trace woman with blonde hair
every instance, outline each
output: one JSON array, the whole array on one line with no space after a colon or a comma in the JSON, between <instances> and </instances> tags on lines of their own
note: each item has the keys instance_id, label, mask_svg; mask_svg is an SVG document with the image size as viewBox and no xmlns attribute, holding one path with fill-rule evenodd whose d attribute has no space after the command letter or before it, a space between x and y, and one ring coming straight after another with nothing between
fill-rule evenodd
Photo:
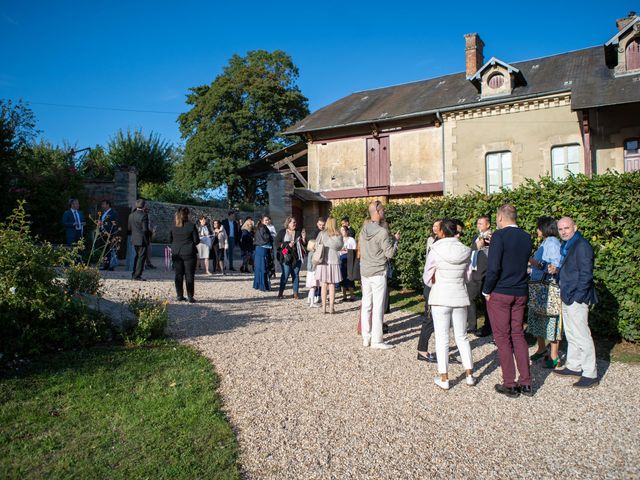
<instances>
[{"instance_id":1,"label":"woman with blonde hair","mask_svg":"<svg viewBox=\"0 0 640 480\"><path fill-rule=\"evenodd\" d=\"M329 313L333 314L335 311L334 307L335 299L335 284L342 281L342 277L340 269L340 251L343 247L343 239L341 234L337 227L336 218L330 217L327 220L325 230L320 232L316 240L316 248L322 247L324 250L323 261L315 267L315 279L321 283L321 301L324 314L327 312L326 305L328 290L329 302Z\"/></svg>"},{"instance_id":2,"label":"woman with blonde hair","mask_svg":"<svg viewBox=\"0 0 640 480\"><path fill-rule=\"evenodd\" d=\"M217 256L219 265L220 273L223 275L225 275L224 265L225 251L228 247L228 238L225 230L219 220L215 220L213 223L213 227L217 240Z\"/></svg>"},{"instance_id":3,"label":"woman with blonde hair","mask_svg":"<svg viewBox=\"0 0 640 480\"><path fill-rule=\"evenodd\" d=\"M252 218L248 217L243 224L241 228L240 246L242 258L242 265L239 271L246 273L250 273L250 268L253 263L254 245L254 240L255 236L254 229L254 222Z\"/></svg>"}]
</instances>

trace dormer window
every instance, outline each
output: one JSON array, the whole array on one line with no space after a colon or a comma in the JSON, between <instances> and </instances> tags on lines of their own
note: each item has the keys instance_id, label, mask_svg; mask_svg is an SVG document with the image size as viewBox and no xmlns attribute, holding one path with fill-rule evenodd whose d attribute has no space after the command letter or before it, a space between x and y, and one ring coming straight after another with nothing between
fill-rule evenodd
<instances>
[{"instance_id":1,"label":"dormer window","mask_svg":"<svg viewBox=\"0 0 640 480\"><path fill-rule=\"evenodd\" d=\"M473 76L466 78L474 84L480 93L482 98L503 95L510 95L516 86L527 85L520 70L494 57L487 61Z\"/></svg>"},{"instance_id":2,"label":"dormer window","mask_svg":"<svg viewBox=\"0 0 640 480\"><path fill-rule=\"evenodd\" d=\"M490 76L488 80L488 84L491 89L497 89L503 86L505 82L504 74L500 73L495 73Z\"/></svg>"},{"instance_id":3,"label":"dormer window","mask_svg":"<svg viewBox=\"0 0 640 480\"><path fill-rule=\"evenodd\" d=\"M640 68L640 16L636 15L635 12L631 12L627 18L620 19L616 22L619 29L618 33L605 43L605 60L608 67L613 68L615 75L625 75L629 73L636 74Z\"/></svg>"}]
</instances>

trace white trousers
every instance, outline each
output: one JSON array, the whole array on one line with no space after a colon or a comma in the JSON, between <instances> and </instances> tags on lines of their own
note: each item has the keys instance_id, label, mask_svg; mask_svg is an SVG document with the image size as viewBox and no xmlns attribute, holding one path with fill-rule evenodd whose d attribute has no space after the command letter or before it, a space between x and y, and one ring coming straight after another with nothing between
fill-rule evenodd
<instances>
[{"instance_id":1,"label":"white trousers","mask_svg":"<svg viewBox=\"0 0 640 480\"><path fill-rule=\"evenodd\" d=\"M378 275L380 276L365 277L361 277L362 291L361 330L363 339L370 338L372 344L383 342L383 318L387 284L387 279L386 275ZM371 317L371 324L368 322Z\"/></svg>"},{"instance_id":2,"label":"white trousers","mask_svg":"<svg viewBox=\"0 0 640 480\"><path fill-rule=\"evenodd\" d=\"M467 321L467 307L449 307L432 305L431 310L433 318L438 369L438 374L443 374L448 373L449 347L449 331L452 323L453 326L455 342L458 348L464 368L470 371L473 367L473 363L470 344L466 333Z\"/></svg>"},{"instance_id":3,"label":"white trousers","mask_svg":"<svg viewBox=\"0 0 640 480\"><path fill-rule=\"evenodd\" d=\"M576 371L582 371L582 376L589 378L597 378L595 348L588 324L588 305L576 302L571 305L567 305L562 302L562 311L565 335L568 343L566 363L566 368Z\"/></svg>"}]
</instances>

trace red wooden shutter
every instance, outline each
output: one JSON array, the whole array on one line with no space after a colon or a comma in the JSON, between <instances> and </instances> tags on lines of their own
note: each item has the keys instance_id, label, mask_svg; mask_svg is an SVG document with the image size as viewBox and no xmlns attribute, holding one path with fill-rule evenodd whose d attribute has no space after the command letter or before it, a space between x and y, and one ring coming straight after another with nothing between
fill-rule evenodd
<instances>
[{"instance_id":1,"label":"red wooden shutter","mask_svg":"<svg viewBox=\"0 0 640 480\"><path fill-rule=\"evenodd\" d=\"M367 187L375 187L379 186L379 141L375 138L369 138L367 141Z\"/></svg>"},{"instance_id":2,"label":"red wooden shutter","mask_svg":"<svg viewBox=\"0 0 640 480\"><path fill-rule=\"evenodd\" d=\"M389 188L390 180L390 166L389 143L389 136L376 138L368 138L366 143L367 149L367 189L373 189Z\"/></svg>"},{"instance_id":3,"label":"red wooden shutter","mask_svg":"<svg viewBox=\"0 0 640 480\"><path fill-rule=\"evenodd\" d=\"M640 38L631 40L626 49L626 67L627 71L632 70L640 69Z\"/></svg>"}]
</instances>

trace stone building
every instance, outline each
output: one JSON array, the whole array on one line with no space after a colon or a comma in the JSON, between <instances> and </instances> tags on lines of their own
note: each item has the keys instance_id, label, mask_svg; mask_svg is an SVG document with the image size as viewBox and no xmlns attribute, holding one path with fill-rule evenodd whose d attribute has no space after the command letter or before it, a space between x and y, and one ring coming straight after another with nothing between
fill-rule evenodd
<instances>
[{"instance_id":1,"label":"stone building","mask_svg":"<svg viewBox=\"0 0 640 480\"><path fill-rule=\"evenodd\" d=\"M572 173L594 174L612 170L621 172L640 170L640 18L633 12L617 22L618 31L604 45L527 61L509 62L495 57L485 60L483 42L476 33L465 35L466 71L422 81L354 93L316 111L284 133L304 137L307 141L271 155L246 170L270 177L270 209L283 215L301 209L307 223L314 222L313 215L326 211L325 198L334 203L351 199L379 198L388 201L412 201L432 195L461 194L477 189L488 192L515 187L527 179L548 175L561 179Z\"/></svg>"}]
</instances>

